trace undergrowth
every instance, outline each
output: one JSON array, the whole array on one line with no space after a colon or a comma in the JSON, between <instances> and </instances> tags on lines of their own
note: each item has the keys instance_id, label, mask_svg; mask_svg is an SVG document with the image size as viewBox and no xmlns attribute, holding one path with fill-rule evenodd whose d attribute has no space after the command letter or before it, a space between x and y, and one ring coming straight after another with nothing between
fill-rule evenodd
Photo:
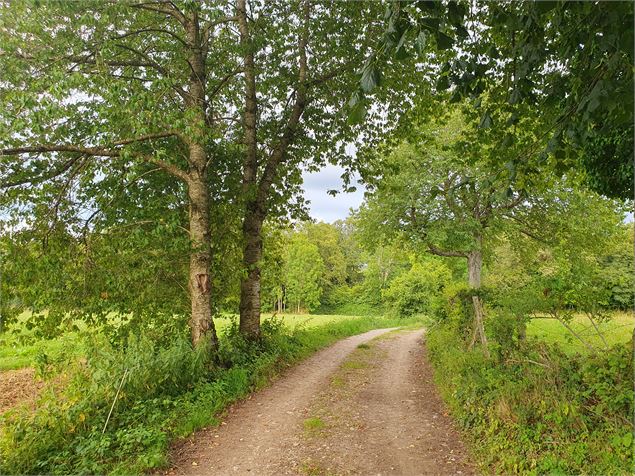
<instances>
[{"instance_id":1,"label":"undergrowth","mask_svg":"<svg viewBox=\"0 0 635 476\"><path fill-rule=\"evenodd\" d=\"M495 348L495 355L487 360L479 350L466 351L464 342L450 324L441 324L428 333L427 344L430 359L434 365L436 381L453 414L465 431L484 472L498 474L633 474L633 361L631 344L619 344L600 355L567 355L558 346L535 342L526 342L512 349Z\"/></svg>"},{"instance_id":2,"label":"undergrowth","mask_svg":"<svg viewBox=\"0 0 635 476\"><path fill-rule=\"evenodd\" d=\"M280 370L338 339L375 328L396 326L410 322L376 318L344 319L321 327L288 329L278 320L263 321L261 342L255 343L246 342L240 336L235 323L222 334L219 354L212 360L204 348L193 350L186 340L178 340L166 347L159 346L147 338L130 338L123 350L112 347L105 338L94 338L85 344L87 351L86 359L58 363L56 368L46 364L40 373L50 376L49 381L35 408L22 407L6 413L0 419L0 474L135 474L168 465L168 450L170 442L203 427L218 424L217 417L228 405L268 382Z\"/></svg>"}]
</instances>

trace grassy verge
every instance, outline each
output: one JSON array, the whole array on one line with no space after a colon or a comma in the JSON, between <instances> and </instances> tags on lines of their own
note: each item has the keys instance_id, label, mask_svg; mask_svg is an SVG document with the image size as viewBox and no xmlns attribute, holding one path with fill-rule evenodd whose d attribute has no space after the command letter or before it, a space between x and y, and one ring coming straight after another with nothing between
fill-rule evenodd
<instances>
[{"instance_id":1,"label":"grassy verge","mask_svg":"<svg viewBox=\"0 0 635 476\"><path fill-rule=\"evenodd\" d=\"M293 330L274 321L266 321L263 327L264 340L258 345L242 342L234 325L226 327L221 340L220 365L209 362L202 351L192 351L187 342L179 341L166 348L158 348L146 339L132 339L124 351L113 350L104 340L98 339L86 346L86 357L53 378L34 410L23 408L5 414L0 423L0 474L135 474L166 465L169 445L172 440L188 435L197 429L217 423L217 417L228 405L266 383L281 370L339 339L373 329L413 323L407 321L378 318L333 319L321 326L295 326Z\"/></svg>"},{"instance_id":2,"label":"grassy verge","mask_svg":"<svg viewBox=\"0 0 635 476\"><path fill-rule=\"evenodd\" d=\"M464 343L448 325L440 325L428 333L428 353L435 369L435 378L443 396L462 428L484 473L499 474L633 474L633 427L630 420L633 413L633 364L631 343L617 344L608 351L593 355L564 353L558 346L537 342L530 342L514 349L497 349L492 359L485 359L479 351L466 351Z\"/></svg>"}]
</instances>

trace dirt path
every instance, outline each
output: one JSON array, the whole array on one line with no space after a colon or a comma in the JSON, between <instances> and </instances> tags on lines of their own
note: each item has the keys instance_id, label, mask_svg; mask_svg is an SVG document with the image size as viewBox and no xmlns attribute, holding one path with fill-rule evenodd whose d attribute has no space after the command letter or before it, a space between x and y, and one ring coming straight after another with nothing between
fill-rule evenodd
<instances>
[{"instance_id":1,"label":"dirt path","mask_svg":"<svg viewBox=\"0 0 635 476\"><path fill-rule=\"evenodd\" d=\"M177 448L173 456L175 464L168 474L202 474L211 475L244 474L272 475L287 474L397 474L408 475L431 474L472 474L460 438L447 415L432 383L432 372L425 360L421 339L423 331L386 333L390 330L376 330L344 340L320 352L296 367L273 385L234 407L220 427L198 433Z\"/></svg>"}]
</instances>

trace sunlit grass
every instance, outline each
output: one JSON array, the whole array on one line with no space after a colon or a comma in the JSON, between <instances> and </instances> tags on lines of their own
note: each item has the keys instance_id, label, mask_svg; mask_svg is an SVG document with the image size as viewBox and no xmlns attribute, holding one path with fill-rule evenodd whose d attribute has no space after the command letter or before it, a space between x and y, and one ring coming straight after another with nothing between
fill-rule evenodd
<instances>
[{"instance_id":1,"label":"sunlit grass","mask_svg":"<svg viewBox=\"0 0 635 476\"><path fill-rule=\"evenodd\" d=\"M555 343L559 345L567 352L588 352L587 348L556 319L538 318L532 320L528 325L527 334L549 343ZM611 318L607 321L597 323L598 328L609 346L620 343L628 342L631 338L635 324L633 313L621 312L614 312L610 314ZM571 328L593 347L600 349L604 348L604 343L587 317L582 314L576 314L570 324Z\"/></svg>"},{"instance_id":2,"label":"sunlit grass","mask_svg":"<svg viewBox=\"0 0 635 476\"><path fill-rule=\"evenodd\" d=\"M27 329L26 324L31 317L30 313L22 313L15 322L11 325L10 329L18 332L5 332L0 335L0 371L17 369L32 366L38 358L50 358L55 359L62 354L71 355L82 355L81 340L78 332L66 332L62 336L50 339L37 339L33 336L33 332ZM282 320L290 329L319 327L343 320L365 319L364 317L341 315L282 314L278 314L274 317ZM237 320L238 316L226 315L215 319L217 331L221 333L230 326L232 318ZM75 326L83 331L87 330L87 325L80 321L74 321ZM121 321L121 316L113 313L108 318L110 322ZM262 314L262 320L271 319L274 315L270 313Z\"/></svg>"},{"instance_id":3,"label":"sunlit grass","mask_svg":"<svg viewBox=\"0 0 635 476\"><path fill-rule=\"evenodd\" d=\"M335 315L301 314L279 314L263 313L261 317L261 321L267 320L272 318L282 319L285 325L292 329L301 328L310 328L322 326L342 320L359 319L369 318L366 316ZM221 332L229 326L232 319L238 319L238 316L232 315L223 315L225 316L215 318L216 331Z\"/></svg>"}]
</instances>

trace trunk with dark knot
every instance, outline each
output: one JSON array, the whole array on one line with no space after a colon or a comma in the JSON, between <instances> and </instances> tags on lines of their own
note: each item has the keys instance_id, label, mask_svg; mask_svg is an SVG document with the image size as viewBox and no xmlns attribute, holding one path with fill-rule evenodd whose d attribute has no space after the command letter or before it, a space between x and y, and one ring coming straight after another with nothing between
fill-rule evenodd
<instances>
[{"instance_id":1,"label":"trunk with dark knot","mask_svg":"<svg viewBox=\"0 0 635 476\"><path fill-rule=\"evenodd\" d=\"M206 181L205 172L200 173L193 173L188 185L190 234L191 248L189 278L189 289L191 301L191 315L190 326L192 343L196 346L209 339L212 350L216 350L218 346L217 336L212 316L210 267L211 263L211 244L209 211L210 205L209 194Z\"/></svg>"},{"instance_id":2,"label":"trunk with dark knot","mask_svg":"<svg viewBox=\"0 0 635 476\"><path fill-rule=\"evenodd\" d=\"M197 346L209 339L213 352L219 347L212 315L211 284L210 268L211 263L210 197L207 179L207 169L208 159L205 145L207 132L205 128L206 113L207 109L205 83L206 73L204 53L201 44L202 37L199 23L198 8L192 8L184 22L190 51L188 62L191 70L186 105L188 109L190 133L188 138L189 154L188 161L190 166L187 180L189 204L189 228L191 246L189 288L191 303L191 318L190 323L192 344Z\"/></svg>"},{"instance_id":3,"label":"trunk with dark knot","mask_svg":"<svg viewBox=\"0 0 635 476\"><path fill-rule=\"evenodd\" d=\"M258 213L250 203L243 224L243 236L245 240L243 254L243 265L246 273L241 280L240 311L240 321L239 328L242 335L248 339L255 340L260 338L260 309L261 305L260 298L260 263L262 258L263 242L261 233L263 220Z\"/></svg>"}]
</instances>

